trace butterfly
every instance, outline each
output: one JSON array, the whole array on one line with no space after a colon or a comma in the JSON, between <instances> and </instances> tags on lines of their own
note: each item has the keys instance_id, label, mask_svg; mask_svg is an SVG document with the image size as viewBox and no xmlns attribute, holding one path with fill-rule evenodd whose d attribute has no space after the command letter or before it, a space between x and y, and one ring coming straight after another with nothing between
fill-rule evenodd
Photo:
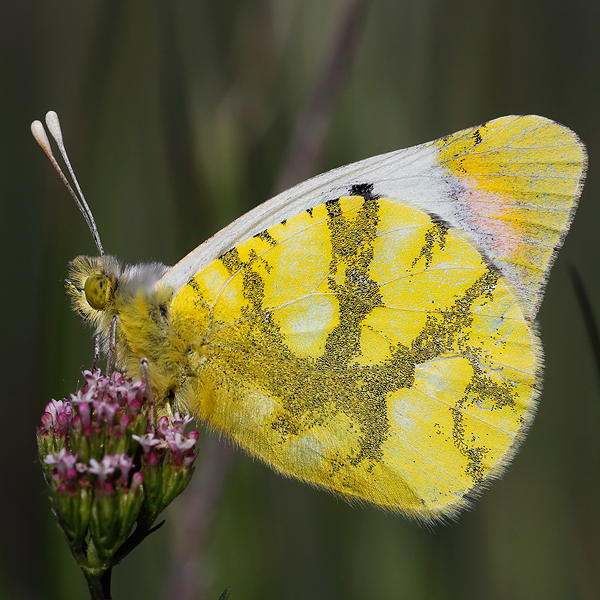
<instances>
[{"instance_id":1,"label":"butterfly","mask_svg":"<svg viewBox=\"0 0 600 600\"><path fill-rule=\"evenodd\" d=\"M587 160L584 144L568 128L540 116L508 116L414 147L377 156L327 172L293 187L245 214L170 268L158 263L125 266L103 253L89 208L82 208L100 251L99 257L80 256L70 264L67 285L75 310L94 327L107 349L113 342L116 364L137 379L143 361L158 410L186 410L279 472L340 495L350 502L366 503L424 521L453 517L507 466L532 421L541 387L542 351L535 320L552 263L572 221L585 176ZM46 122L62 150L60 127L53 117Z\"/></svg>"}]
</instances>

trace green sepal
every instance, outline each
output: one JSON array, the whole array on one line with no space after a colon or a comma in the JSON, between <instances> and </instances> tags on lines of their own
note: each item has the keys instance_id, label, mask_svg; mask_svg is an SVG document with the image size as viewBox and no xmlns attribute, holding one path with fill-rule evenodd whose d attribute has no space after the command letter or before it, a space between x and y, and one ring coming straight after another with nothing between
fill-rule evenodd
<instances>
[{"instance_id":1,"label":"green sepal","mask_svg":"<svg viewBox=\"0 0 600 600\"><path fill-rule=\"evenodd\" d=\"M87 465L89 461L90 455L90 446L88 438L80 432L74 432L71 437L71 448L74 450L72 451L77 453L78 457L78 461L83 463Z\"/></svg>"},{"instance_id":2,"label":"green sepal","mask_svg":"<svg viewBox=\"0 0 600 600\"><path fill-rule=\"evenodd\" d=\"M105 571L108 566L108 561L102 560L98 552L98 550L92 537L88 543L87 552L87 565L80 564L81 568L89 574L98 577Z\"/></svg>"},{"instance_id":3,"label":"green sepal","mask_svg":"<svg viewBox=\"0 0 600 600\"><path fill-rule=\"evenodd\" d=\"M171 503L187 486L195 469L188 467L174 466L171 462L167 462L163 469L163 490L162 501L163 509Z\"/></svg>"},{"instance_id":4,"label":"green sepal","mask_svg":"<svg viewBox=\"0 0 600 600\"><path fill-rule=\"evenodd\" d=\"M103 453L104 451L104 455L114 455L126 453L127 455L128 445L128 441L126 436L118 432L118 435L114 433L111 435L107 435L106 438Z\"/></svg>"},{"instance_id":5,"label":"green sepal","mask_svg":"<svg viewBox=\"0 0 600 600\"><path fill-rule=\"evenodd\" d=\"M114 552L114 547L118 537L117 523L119 514L116 493L114 491L97 493L91 508L90 529L99 557L104 560L109 560Z\"/></svg>"},{"instance_id":6,"label":"green sepal","mask_svg":"<svg viewBox=\"0 0 600 600\"><path fill-rule=\"evenodd\" d=\"M140 513L144 499L144 488L142 483L134 490L130 490L126 493L121 492L119 499L119 518L120 522L119 531L119 539L125 541L129 534Z\"/></svg>"},{"instance_id":7,"label":"green sepal","mask_svg":"<svg viewBox=\"0 0 600 600\"><path fill-rule=\"evenodd\" d=\"M161 461L154 463L147 462L144 458L144 463L142 467L142 472L144 479L143 486L145 491L144 498L144 505L149 518L152 522L163 509L162 494L162 483L163 479L161 465Z\"/></svg>"}]
</instances>

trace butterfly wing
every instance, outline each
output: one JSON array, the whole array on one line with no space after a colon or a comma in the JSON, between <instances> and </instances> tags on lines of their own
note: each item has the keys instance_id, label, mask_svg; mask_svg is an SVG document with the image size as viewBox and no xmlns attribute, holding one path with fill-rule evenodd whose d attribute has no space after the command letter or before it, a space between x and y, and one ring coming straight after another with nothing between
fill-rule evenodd
<instances>
[{"instance_id":1,"label":"butterfly wing","mask_svg":"<svg viewBox=\"0 0 600 600\"><path fill-rule=\"evenodd\" d=\"M532 325L554 255L569 227L581 188L586 165L585 149L573 132L540 116L505 117L420 146L375 157L325 173L280 194L231 224L179 262L160 281L175 291L170 310L178 344L186 353L171 363L185 365L178 377L177 401L279 471L353 499L426 519L452 515L507 464L532 418L540 382L541 348Z\"/></svg>"},{"instance_id":2,"label":"butterfly wing","mask_svg":"<svg viewBox=\"0 0 600 600\"><path fill-rule=\"evenodd\" d=\"M571 222L583 182L587 161L585 147L573 132L561 125L540 116L507 116L426 144L377 156L327 172L291 188L251 211L214 236L183 259L165 275L163 282L177 290L205 266L233 247L256 234L308 209L333 199L367 190L374 196L386 196L422 209L467 234L517 290L525 314L532 319L537 313L552 262Z\"/></svg>"},{"instance_id":3,"label":"butterfly wing","mask_svg":"<svg viewBox=\"0 0 600 600\"><path fill-rule=\"evenodd\" d=\"M186 408L282 473L336 492L353 501L364 501L425 520L455 513L471 494L500 472L517 445L534 411L540 360L539 343L516 300L512 286L461 233L407 203L366 195L334 199L287 219L238 244L192 276L173 298L169 313L180 344L188 351L178 397Z\"/></svg>"}]
</instances>

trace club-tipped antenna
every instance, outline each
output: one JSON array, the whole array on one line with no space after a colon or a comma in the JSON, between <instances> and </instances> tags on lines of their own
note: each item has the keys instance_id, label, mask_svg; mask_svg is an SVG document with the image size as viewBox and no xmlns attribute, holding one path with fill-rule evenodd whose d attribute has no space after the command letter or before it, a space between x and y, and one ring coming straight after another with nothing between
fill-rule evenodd
<instances>
[{"instance_id":1,"label":"club-tipped antenna","mask_svg":"<svg viewBox=\"0 0 600 600\"><path fill-rule=\"evenodd\" d=\"M82 213L87 223L95 243L101 256L104 254L98 231L91 211L86 201L70 163L63 141L62 133L57 113L53 111L49 111L46 115L46 124L59 149L74 183L79 193L78 197L54 157L50 143L43 125L38 119L31 124L31 130L34 137L46 154Z\"/></svg>"}]
</instances>

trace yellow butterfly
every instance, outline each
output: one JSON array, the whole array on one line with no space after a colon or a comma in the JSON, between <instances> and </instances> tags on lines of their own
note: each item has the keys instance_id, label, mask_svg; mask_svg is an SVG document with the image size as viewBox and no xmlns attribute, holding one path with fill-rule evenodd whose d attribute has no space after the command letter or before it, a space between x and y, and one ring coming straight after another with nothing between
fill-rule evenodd
<instances>
[{"instance_id":1,"label":"yellow butterfly","mask_svg":"<svg viewBox=\"0 0 600 600\"><path fill-rule=\"evenodd\" d=\"M539 116L509 116L415 147L370 158L317 176L279 195L238 219L170 268L156 263L122 267L102 250L89 209L83 208L102 256L76 258L71 264L67 283L76 311L94 326L107 349L113 322L116 363L135 379L140 377L140 359L147 359L147 371L158 409L186 410L280 472L345 497L425 520L452 516L506 467L532 420L541 386L542 352L534 321L553 260L569 228L582 187L587 161L585 147L571 130ZM51 116L46 122L63 150L58 120ZM45 136L40 122L31 126L38 139Z\"/></svg>"}]
</instances>

